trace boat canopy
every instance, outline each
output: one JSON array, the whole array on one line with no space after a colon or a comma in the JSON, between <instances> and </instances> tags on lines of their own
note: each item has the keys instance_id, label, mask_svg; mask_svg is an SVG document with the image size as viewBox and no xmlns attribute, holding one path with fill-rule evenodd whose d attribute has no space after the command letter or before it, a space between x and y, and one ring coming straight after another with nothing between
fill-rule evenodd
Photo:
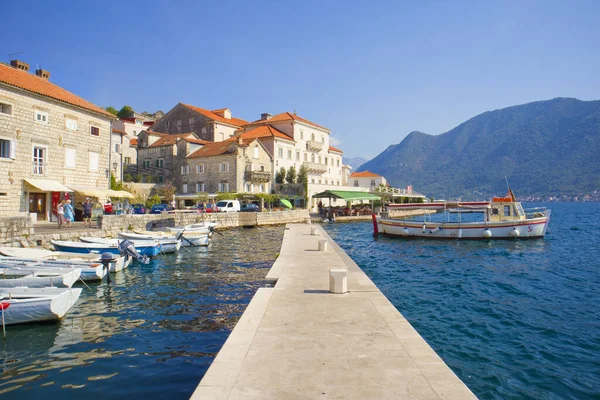
<instances>
[{"instance_id":1,"label":"boat canopy","mask_svg":"<svg viewBox=\"0 0 600 400\"><path fill-rule=\"evenodd\" d=\"M326 198L339 199L347 201L374 200L380 200L380 197L366 192L358 191L351 191L331 190L327 190L316 194L311 197L316 198Z\"/></svg>"}]
</instances>

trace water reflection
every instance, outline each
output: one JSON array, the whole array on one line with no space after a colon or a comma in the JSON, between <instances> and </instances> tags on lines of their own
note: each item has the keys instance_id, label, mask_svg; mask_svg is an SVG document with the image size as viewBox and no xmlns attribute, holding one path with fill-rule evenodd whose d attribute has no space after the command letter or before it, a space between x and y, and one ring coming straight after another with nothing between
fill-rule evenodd
<instances>
[{"instance_id":1,"label":"water reflection","mask_svg":"<svg viewBox=\"0 0 600 400\"><path fill-rule=\"evenodd\" d=\"M2 398L47 397L57 395L76 398L95 396L117 398L129 398L133 395L144 395L188 398L246 307L257 288L266 285L264 279L280 248L284 227L269 227L250 230L238 229L222 232L208 248L186 249L175 255L155 258L149 265L137 265L113 276L113 284L88 284L75 308L59 323L7 327L7 341L0 343L0 394Z\"/></svg>"}]
</instances>

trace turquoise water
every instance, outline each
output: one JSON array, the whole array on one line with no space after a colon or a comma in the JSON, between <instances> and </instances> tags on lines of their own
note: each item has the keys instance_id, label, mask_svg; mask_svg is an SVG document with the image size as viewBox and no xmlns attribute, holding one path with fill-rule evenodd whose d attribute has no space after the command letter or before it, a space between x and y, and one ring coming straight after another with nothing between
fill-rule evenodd
<instances>
[{"instance_id":1,"label":"turquoise water","mask_svg":"<svg viewBox=\"0 0 600 400\"><path fill-rule=\"evenodd\" d=\"M325 225L328 232L348 253L444 360L480 399L600 399L600 393L600 231L600 203L554 203L545 205L552 209L551 231L545 239L525 241L437 241L384 238L372 239L372 222ZM530 207L542 204L526 204Z\"/></svg>"},{"instance_id":2,"label":"turquoise water","mask_svg":"<svg viewBox=\"0 0 600 400\"><path fill-rule=\"evenodd\" d=\"M263 227L255 229L234 229L217 234L209 248L183 249L176 255L155 258L150 265L135 265L113 276L114 284L94 284L85 289L75 308L60 323L7 326L7 341L0 340L0 399L33 399L50 398L73 399L89 398L100 399L120 399L151 398L188 399L196 387L257 289L265 284L264 278L280 250L284 227Z\"/></svg>"}]
</instances>

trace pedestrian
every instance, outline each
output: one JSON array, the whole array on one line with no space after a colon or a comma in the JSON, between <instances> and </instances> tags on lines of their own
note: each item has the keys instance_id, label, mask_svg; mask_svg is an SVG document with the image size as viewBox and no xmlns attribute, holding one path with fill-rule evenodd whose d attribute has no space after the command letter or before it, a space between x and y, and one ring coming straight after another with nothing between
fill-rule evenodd
<instances>
[{"instance_id":1,"label":"pedestrian","mask_svg":"<svg viewBox=\"0 0 600 400\"><path fill-rule=\"evenodd\" d=\"M91 220L92 208L92 204L89 197L88 196L82 206L83 208L83 215L84 227L88 227L91 228Z\"/></svg>"},{"instance_id":2,"label":"pedestrian","mask_svg":"<svg viewBox=\"0 0 600 400\"><path fill-rule=\"evenodd\" d=\"M321 200L320 202L319 200L318 205L319 216L322 216L323 214L323 205Z\"/></svg>"},{"instance_id":3,"label":"pedestrian","mask_svg":"<svg viewBox=\"0 0 600 400\"><path fill-rule=\"evenodd\" d=\"M62 200L58 203L57 208L57 220L59 230L61 228L62 228L64 221L64 200Z\"/></svg>"},{"instance_id":4,"label":"pedestrian","mask_svg":"<svg viewBox=\"0 0 600 400\"><path fill-rule=\"evenodd\" d=\"M64 207L64 213L65 227L71 227L71 225L74 220L74 210L72 205L71 204L71 199L67 200L66 199L66 203Z\"/></svg>"}]
</instances>

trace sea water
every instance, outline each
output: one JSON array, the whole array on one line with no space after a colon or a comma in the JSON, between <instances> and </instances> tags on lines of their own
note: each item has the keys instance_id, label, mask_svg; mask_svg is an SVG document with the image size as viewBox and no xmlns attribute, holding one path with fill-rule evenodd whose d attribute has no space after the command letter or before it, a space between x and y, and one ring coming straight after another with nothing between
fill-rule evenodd
<instances>
[{"instance_id":1,"label":"sea water","mask_svg":"<svg viewBox=\"0 0 600 400\"><path fill-rule=\"evenodd\" d=\"M113 283L89 284L89 289L85 287L77 304L61 322L8 326L6 342L0 338L0 399L140 399L188 399L193 392L258 288L266 285L264 278L280 250L284 226L218 231L209 247L181 249L177 254L157 257L148 265L136 264L112 277Z\"/></svg>"},{"instance_id":2,"label":"sea water","mask_svg":"<svg viewBox=\"0 0 600 400\"><path fill-rule=\"evenodd\" d=\"M600 203L552 203L543 205L552 209L550 231L544 239L522 240L462 241L389 238L372 238L372 222L326 224L327 231L373 281L469 388L481 399L600 399L600 229ZM524 204L525 208L543 204Z\"/></svg>"}]
</instances>

